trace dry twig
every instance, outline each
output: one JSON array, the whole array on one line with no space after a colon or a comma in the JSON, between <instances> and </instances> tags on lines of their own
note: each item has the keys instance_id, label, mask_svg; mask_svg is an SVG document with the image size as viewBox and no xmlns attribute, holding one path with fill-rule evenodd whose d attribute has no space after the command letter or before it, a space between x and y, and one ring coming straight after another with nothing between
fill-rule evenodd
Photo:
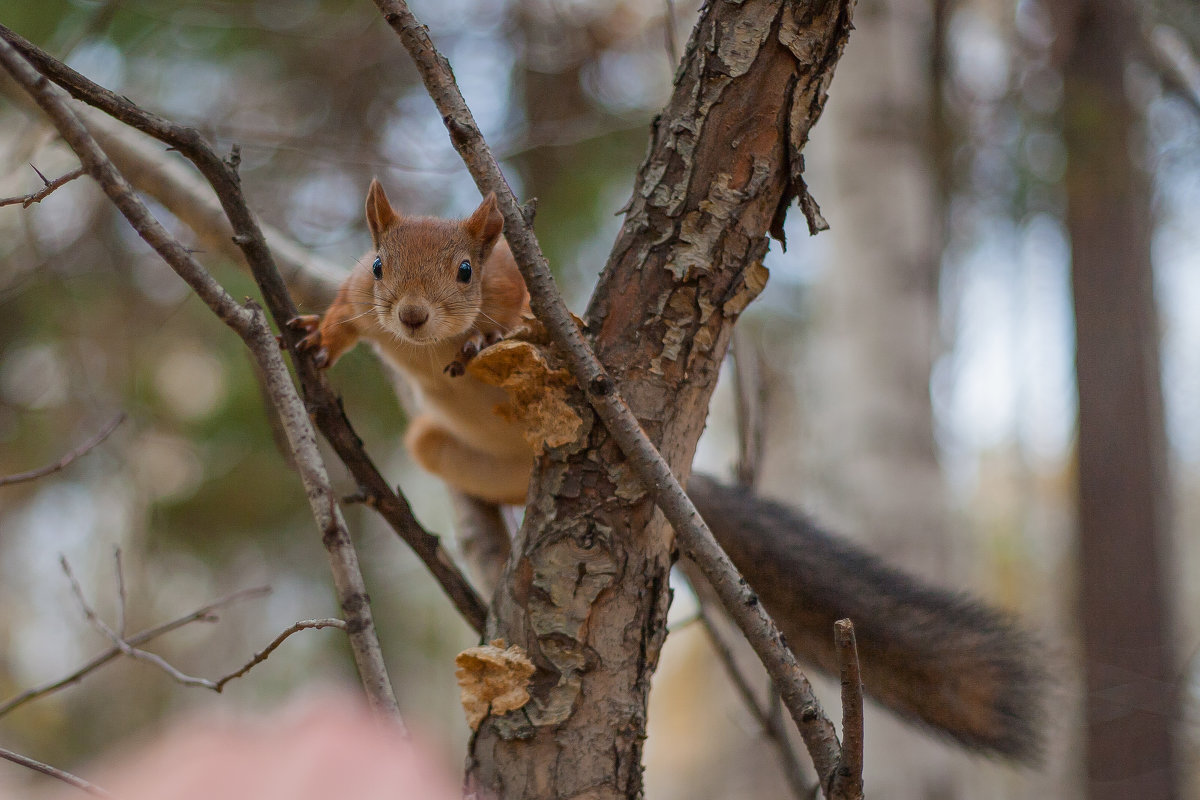
<instances>
[{"instance_id":1,"label":"dry twig","mask_svg":"<svg viewBox=\"0 0 1200 800\"><path fill-rule=\"evenodd\" d=\"M843 712L842 730L843 738L841 755L829 795L832 800L863 800L863 776L864 716L862 683L853 623L850 619L841 619L834 623L835 642L838 654Z\"/></svg>"},{"instance_id":2,"label":"dry twig","mask_svg":"<svg viewBox=\"0 0 1200 800\"><path fill-rule=\"evenodd\" d=\"M713 647L729 678L751 714L761 727L764 735L775 746L784 776L793 795L799 800L807 800L812 794L812 780L806 776L793 748L778 711L779 706L777 702L764 707L759 701L736 659L733 645L726 640L711 612L711 608L716 599L712 595L712 590L699 580L688 578L697 596L700 609L697 616L705 628ZM778 698L778 693L772 691L773 698Z\"/></svg>"},{"instance_id":3,"label":"dry twig","mask_svg":"<svg viewBox=\"0 0 1200 800\"><path fill-rule=\"evenodd\" d=\"M44 185L42 189L23 196L0 199L0 207L11 205L20 204L25 208L40 202L60 187L85 174L85 170L81 167L71 171L51 181L46 178L37 168L30 164L31 168L38 174Z\"/></svg>"},{"instance_id":4,"label":"dry twig","mask_svg":"<svg viewBox=\"0 0 1200 800\"><path fill-rule=\"evenodd\" d=\"M183 673L160 656L141 649L127 641L101 618L87 600L65 557L59 561L85 617L101 634L112 641L115 649L126 656L151 664L166 673L175 681L184 685L207 689L220 693L228 682L246 674L255 666L265 661L274 650L291 635L302 630L332 627L345 631L347 627L346 621L332 618L305 620L294 623L277 636L268 646L254 655L246 664L216 680L196 677Z\"/></svg>"},{"instance_id":5,"label":"dry twig","mask_svg":"<svg viewBox=\"0 0 1200 800\"><path fill-rule=\"evenodd\" d=\"M831 776L839 763L840 749L833 724L829 721L778 629L712 535L668 465L651 442L573 320L561 296L523 210L517 202L461 94L446 59L434 47L426 27L416 19L404 0L373 0L414 61L427 90L441 114L453 143L482 193L495 192L505 223L505 235L530 292L532 308L562 353L576 381L652 497L674 529L681 550L698 565L766 667L807 746L819 776Z\"/></svg>"},{"instance_id":6,"label":"dry twig","mask_svg":"<svg viewBox=\"0 0 1200 800\"><path fill-rule=\"evenodd\" d=\"M33 759L0 747L0 758L7 760L64 782L95 796L108 798L112 796L109 792L77 776Z\"/></svg>"},{"instance_id":7,"label":"dry twig","mask_svg":"<svg viewBox=\"0 0 1200 800\"><path fill-rule=\"evenodd\" d=\"M127 645L137 647L170 632L195 622L215 622L219 619L215 612L224 607L241 600L264 596L270 592L270 588L263 586L243 590L218 599L183 616L124 638ZM28 703L49 695L76 683L122 654L122 648L114 646L96 656L65 677L42 685L25 690L0 704L0 718Z\"/></svg>"},{"instance_id":8,"label":"dry twig","mask_svg":"<svg viewBox=\"0 0 1200 800\"><path fill-rule=\"evenodd\" d=\"M73 450L63 456L54 463L38 469L6 476L0 476L0 487L35 480L60 471L73 462L101 444L125 420L126 415L122 412L109 421L99 432Z\"/></svg>"}]
</instances>

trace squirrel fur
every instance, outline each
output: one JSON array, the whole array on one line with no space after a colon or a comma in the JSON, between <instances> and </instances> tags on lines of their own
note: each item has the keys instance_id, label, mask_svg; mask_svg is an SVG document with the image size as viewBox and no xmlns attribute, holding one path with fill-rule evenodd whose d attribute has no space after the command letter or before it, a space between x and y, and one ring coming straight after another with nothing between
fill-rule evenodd
<instances>
[{"instance_id":1,"label":"squirrel fur","mask_svg":"<svg viewBox=\"0 0 1200 800\"><path fill-rule=\"evenodd\" d=\"M834 621L847 616L854 621L865 691L890 710L972 749L1021 761L1036 761L1039 749L1039 700L1044 680L1032 638L1009 617L966 596L922 584L845 541L822 532L798 512L696 474L687 488L703 518L782 630L798 658L834 675L838 672L832 632ZM411 382L421 410L411 421L404 441L415 460L454 489L490 503L524 504L534 453L516 424L502 420L492 409L506 399L502 390L479 381L462 367L480 349L503 337L529 312L528 293L502 233L503 221L492 194L465 220L401 216L391 205L378 181L371 181L365 212L374 247L347 279L324 317L302 316L291 323L308 334L300 346L312 352L319 366L328 367L360 339L366 339Z\"/></svg>"}]
</instances>

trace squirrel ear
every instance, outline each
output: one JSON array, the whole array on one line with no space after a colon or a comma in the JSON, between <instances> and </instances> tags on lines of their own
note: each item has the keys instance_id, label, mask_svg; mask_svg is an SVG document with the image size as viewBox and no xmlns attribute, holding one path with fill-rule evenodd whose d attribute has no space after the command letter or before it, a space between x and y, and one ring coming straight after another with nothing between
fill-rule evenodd
<instances>
[{"instance_id":1,"label":"squirrel ear","mask_svg":"<svg viewBox=\"0 0 1200 800\"><path fill-rule=\"evenodd\" d=\"M372 179L366 200L366 217L374 245L378 247L383 232L398 221L399 217L391 205L381 185L377 179Z\"/></svg>"},{"instance_id":2,"label":"squirrel ear","mask_svg":"<svg viewBox=\"0 0 1200 800\"><path fill-rule=\"evenodd\" d=\"M480 243L486 255L495 244L503 228L504 220L498 209L495 193L489 193L474 212L462 224L463 230L473 239Z\"/></svg>"}]
</instances>

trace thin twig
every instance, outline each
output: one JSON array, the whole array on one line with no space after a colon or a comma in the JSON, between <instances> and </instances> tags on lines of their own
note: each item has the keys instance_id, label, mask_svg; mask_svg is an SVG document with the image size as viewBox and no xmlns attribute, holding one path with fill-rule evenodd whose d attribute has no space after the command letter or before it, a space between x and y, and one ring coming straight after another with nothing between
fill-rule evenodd
<instances>
[{"instance_id":1,"label":"thin twig","mask_svg":"<svg viewBox=\"0 0 1200 800\"><path fill-rule=\"evenodd\" d=\"M127 629L127 601L126 588L120 548L114 548L114 565L117 584L117 623L116 630L120 639L125 640Z\"/></svg>"},{"instance_id":2,"label":"thin twig","mask_svg":"<svg viewBox=\"0 0 1200 800\"><path fill-rule=\"evenodd\" d=\"M75 449L69 452L53 463L38 469L6 476L0 476L0 487L35 480L59 471L101 444L126 419L126 415L122 412L109 421L100 431Z\"/></svg>"},{"instance_id":3,"label":"thin twig","mask_svg":"<svg viewBox=\"0 0 1200 800\"><path fill-rule=\"evenodd\" d=\"M109 792L77 776L33 759L0 747L0 757L9 761L62 781L95 796L108 798L112 796Z\"/></svg>"},{"instance_id":4,"label":"thin twig","mask_svg":"<svg viewBox=\"0 0 1200 800\"><path fill-rule=\"evenodd\" d=\"M280 353L277 342L261 308L251 300L241 306L209 275L189 251L161 226L116 169L63 98L25 58L30 58L48 71L67 71L126 110L136 107L79 76L0 25L0 64L33 96L94 179L140 235L242 339L260 365L289 440L312 513L328 555L338 599L348 624L348 636L368 702L375 710L402 725L396 698L387 675L358 558L320 454L308 415ZM201 148L213 159L200 168L212 182L222 177L223 201L231 192L240 205L225 207L236 232L251 225L258 237L246 245L273 267L268 250L242 197L237 174L200 141L197 132L185 128L180 145ZM35 53L26 57L8 41L15 37ZM270 292L263 290L268 299L279 300Z\"/></svg>"},{"instance_id":5,"label":"thin twig","mask_svg":"<svg viewBox=\"0 0 1200 800\"><path fill-rule=\"evenodd\" d=\"M65 557L60 557L60 564L70 583L71 589L88 621L103 635L108 638L119 652L129 657L151 664L167 674L178 683L188 686L207 689L220 693L227 683L246 674L255 666L265 661L280 644L293 634L302 630L332 627L345 631L348 627L344 620L333 618L304 620L294 623L277 636L267 647L257 653L245 664L227 675L215 680L188 675L172 665L162 657L139 648L124 639L98 615L88 602Z\"/></svg>"},{"instance_id":6,"label":"thin twig","mask_svg":"<svg viewBox=\"0 0 1200 800\"><path fill-rule=\"evenodd\" d=\"M736 479L739 484L753 491L760 477L764 446L766 439L766 389L763 374L763 358L761 352L750 342L743 329L735 328L730 349L734 370L735 414L738 439L738 460L736 466Z\"/></svg>"},{"instance_id":7,"label":"thin twig","mask_svg":"<svg viewBox=\"0 0 1200 800\"><path fill-rule=\"evenodd\" d=\"M110 92L55 59L0 24L0 37L17 50L45 75L68 91L71 95L98 108L125 123L169 145L190 159L214 188L234 231L233 241L238 244L291 353L308 403L308 411L367 497L366 504L377 511L422 560L467 622L478 632L486 621L487 608L436 537L418 523L406 498L391 487L368 456L322 372L305 356L297 357L295 347L302 336L285 325L298 313L277 269L261 228L246 204L236 172L208 146L196 131L145 111L123 97ZM348 614L364 605L365 587L360 580L352 591L345 582L338 586L340 600ZM325 537L331 558L350 560L345 549L350 546L348 537ZM363 627L348 616L352 632ZM344 572L351 568L345 563L338 569ZM359 634L351 633L352 643Z\"/></svg>"},{"instance_id":8,"label":"thin twig","mask_svg":"<svg viewBox=\"0 0 1200 800\"><path fill-rule=\"evenodd\" d=\"M842 731L843 737L841 755L829 796L833 800L863 800L863 778L864 722L863 691L853 623L850 619L841 619L834 623L834 635L839 665L843 714Z\"/></svg>"},{"instance_id":9,"label":"thin twig","mask_svg":"<svg viewBox=\"0 0 1200 800\"><path fill-rule=\"evenodd\" d=\"M262 586L242 590L218 599L183 616L132 635L125 640L128 644L136 647L194 622L215 622L219 619L214 612L240 600L261 597L270 593L270 587ZM57 692L80 681L89 674L121 655L123 651L116 645L96 656L68 675L52 682L25 690L0 704L0 718L28 703Z\"/></svg>"},{"instance_id":10,"label":"thin twig","mask_svg":"<svg viewBox=\"0 0 1200 800\"><path fill-rule=\"evenodd\" d=\"M799 800L806 800L811 794L812 781L806 776L788 737L782 717L775 709L781 708L777 702L764 708L760 703L735 658L732 644L724 638L703 599L700 608L699 617L707 632L714 649L723 665L730 680L741 697L745 706L761 727L764 734L775 747L785 779L792 794ZM773 696L778 699L778 692L772 691Z\"/></svg>"},{"instance_id":11,"label":"thin twig","mask_svg":"<svg viewBox=\"0 0 1200 800\"><path fill-rule=\"evenodd\" d=\"M31 164L30 165L43 181L44 185L42 189L23 196L0 199L0 207L11 205L21 204L24 209L32 205L40 202L60 187L87 173L82 167L75 169L52 181L47 180L44 175Z\"/></svg>"},{"instance_id":12,"label":"thin twig","mask_svg":"<svg viewBox=\"0 0 1200 800\"><path fill-rule=\"evenodd\" d=\"M273 651L285 640L293 634L305 629L320 629L328 627L334 627L344 631L347 626L344 620L333 618L324 618L298 621L283 631L265 648L254 655L251 660L240 668L215 681L215 690L219 693L228 682L244 675L255 666L268 658Z\"/></svg>"},{"instance_id":13,"label":"thin twig","mask_svg":"<svg viewBox=\"0 0 1200 800\"><path fill-rule=\"evenodd\" d=\"M723 603L766 667L800 731L820 776L831 775L838 762L840 749L834 727L825 714L778 629L712 535L665 460L644 433L642 427L576 325L556 287L547 262L522 210L473 118L454 79L448 61L434 47L427 28L416 19L404 0L373 0L414 61L427 90L441 114L453 143L482 193L495 192L505 223L505 235L530 292L532 308L564 356L576 381L651 496L673 528L682 552L698 564ZM845 11L843 32L848 31L849 11Z\"/></svg>"}]
</instances>

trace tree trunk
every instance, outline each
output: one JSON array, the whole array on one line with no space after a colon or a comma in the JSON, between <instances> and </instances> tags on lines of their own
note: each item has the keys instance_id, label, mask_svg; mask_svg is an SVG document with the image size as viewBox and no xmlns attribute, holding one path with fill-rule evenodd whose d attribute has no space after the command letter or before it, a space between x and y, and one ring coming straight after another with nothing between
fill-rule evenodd
<instances>
[{"instance_id":1,"label":"tree trunk","mask_svg":"<svg viewBox=\"0 0 1200 800\"><path fill-rule=\"evenodd\" d=\"M1079 399L1078 440L1079 611L1082 621L1087 694L1085 706L1088 797L1094 800L1179 797L1177 765L1173 751L1180 712L1171 637L1170 595L1163 572L1168 545L1167 468L1149 237L1151 216L1148 181L1131 157L1140 119L1125 93L1125 58L1135 50L1139 27L1134 14L1120 0L1099 0L1060 10L1064 88L1064 135L1068 153L1066 181L1077 343L1076 363Z\"/></svg>"},{"instance_id":2,"label":"tree trunk","mask_svg":"<svg viewBox=\"0 0 1200 800\"><path fill-rule=\"evenodd\" d=\"M763 286L767 230L776 229L792 197L813 209L801 178L800 150L824 104L826 88L849 27L847 6L835 0L808 3L753 0L741 3L710 2L693 34L671 103L656 122L650 152L641 169L622 230L587 314L597 353L647 433L679 476L686 476L735 318ZM472 739L470 770L473 783L504 798L632 798L640 796L647 693L665 634L672 538L612 440L579 396L575 407L584 422L578 440L543 454L535 470L530 503L489 619L489 634L525 648L537 667L530 703L518 711L485 719Z\"/></svg>"}]
</instances>

